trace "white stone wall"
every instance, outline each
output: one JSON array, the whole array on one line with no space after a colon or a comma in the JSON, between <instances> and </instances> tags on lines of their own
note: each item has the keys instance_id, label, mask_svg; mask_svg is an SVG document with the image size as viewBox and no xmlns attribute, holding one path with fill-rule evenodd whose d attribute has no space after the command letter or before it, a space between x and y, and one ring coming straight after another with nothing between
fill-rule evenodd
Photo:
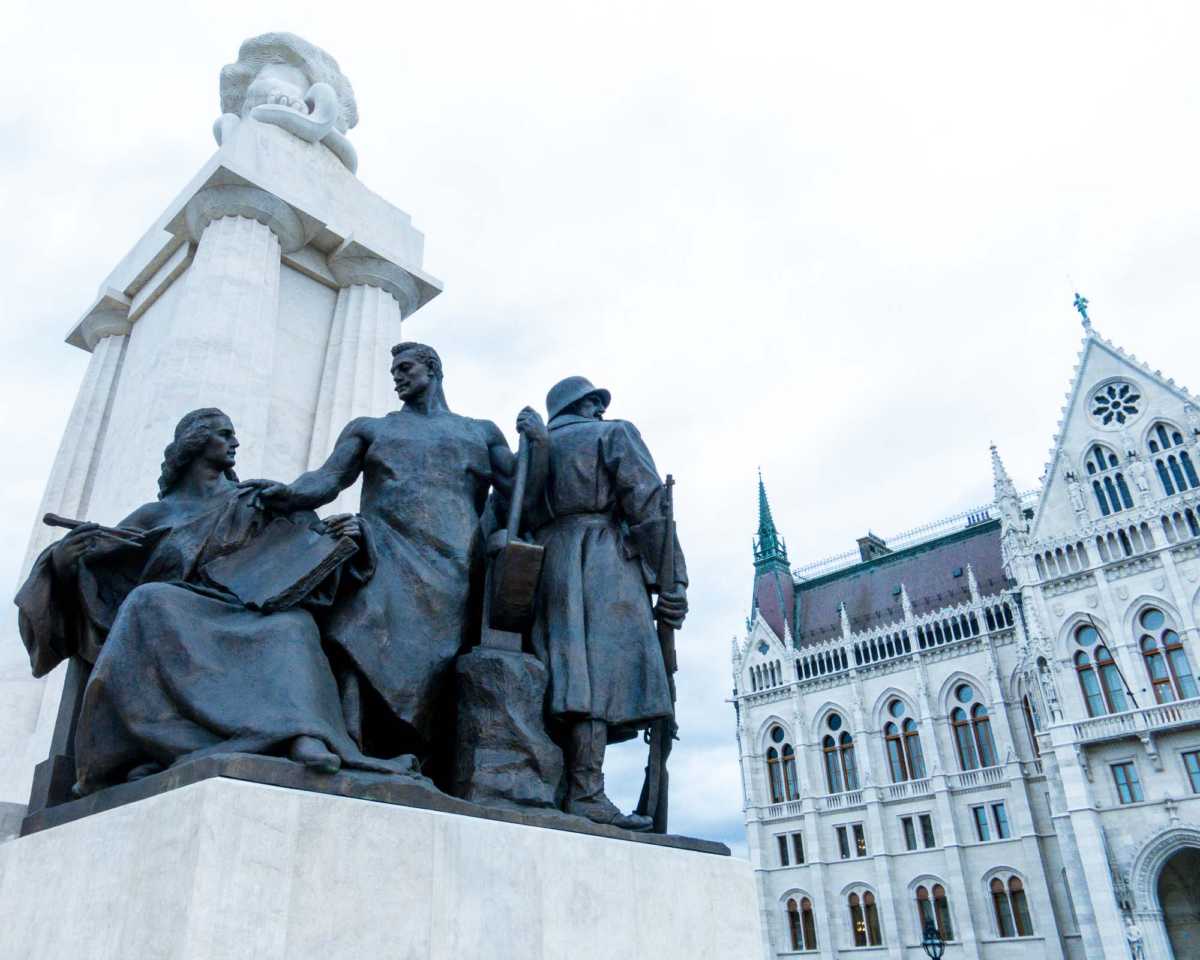
<instances>
[{"instance_id":1,"label":"white stone wall","mask_svg":"<svg viewBox=\"0 0 1200 960\"><path fill-rule=\"evenodd\" d=\"M170 958L177 960L256 960L400 958L407 960L596 960L651 958L658 960L744 960L757 938L751 870L745 860L224 779L211 779L0 845L0 898L9 916L0 955L24 960Z\"/></svg>"}]
</instances>

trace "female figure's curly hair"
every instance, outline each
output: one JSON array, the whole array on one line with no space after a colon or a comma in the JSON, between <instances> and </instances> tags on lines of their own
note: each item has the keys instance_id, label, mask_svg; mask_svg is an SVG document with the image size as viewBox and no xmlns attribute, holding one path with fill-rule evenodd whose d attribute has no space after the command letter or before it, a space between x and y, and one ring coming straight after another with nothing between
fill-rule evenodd
<instances>
[{"instance_id":1,"label":"female figure's curly hair","mask_svg":"<svg viewBox=\"0 0 1200 960\"><path fill-rule=\"evenodd\" d=\"M173 441L165 447L158 484L159 490L157 499L161 499L177 485L189 465L198 458L207 445L212 435L212 421L220 417L228 419L226 414L218 408L202 408L187 413L176 426ZM231 468L224 471L224 476L235 483L238 479L236 473Z\"/></svg>"}]
</instances>

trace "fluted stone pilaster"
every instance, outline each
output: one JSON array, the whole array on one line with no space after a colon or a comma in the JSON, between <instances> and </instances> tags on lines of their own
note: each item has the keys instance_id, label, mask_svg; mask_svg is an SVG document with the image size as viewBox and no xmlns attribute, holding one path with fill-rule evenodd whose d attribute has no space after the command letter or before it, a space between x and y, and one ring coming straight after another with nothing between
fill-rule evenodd
<instances>
[{"instance_id":1,"label":"fluted stone pilaster","mask_svg":"<svg viewBox=\"0 0 1200 960\"><path fill-rule=\"evenodd\" d=\"M154 475L161 450L170 437L163 432L164 421L172 424L188 411L201 407L218 406L232 418L242 443L237 467L241 476L260 476L268 444L268 422L279 303L281 242L270 226L239 214L209 219L203 227L192 264L184 278L185 285L157 359L158 373L146 411L145 451L140 458L139 476Z\"/></svg>"},{"instance_id":2,"label":"fluted stone pilaster","mask_svg":"<svg viewBox=\"0 0 1200 960\"><path fill-rule=\"evenodd\" d=\"M390 347L401 339L402 310L398 299L382 287L355 281L339 291L326 354L309 454L309 469L319 466L328 457L340 432L349 421L359 416L381 416L394 407L390 369ZM321 513L358 512L359 486L357 482Z\"/></svg>"}]
</instances>

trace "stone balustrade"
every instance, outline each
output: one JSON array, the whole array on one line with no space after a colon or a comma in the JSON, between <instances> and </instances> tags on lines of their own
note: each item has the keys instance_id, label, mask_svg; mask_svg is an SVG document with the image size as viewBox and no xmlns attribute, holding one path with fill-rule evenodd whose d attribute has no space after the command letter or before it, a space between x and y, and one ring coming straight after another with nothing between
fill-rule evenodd
<instances>
[{"instance_id":1,"label":"stone balustrade","mask_svg":"<svg viewBox=\"0 0 1200 960\"><path fill-rule=\"evenodd\" d=\"M1180 728L1200 725L1200 697L1168 703L1155 705L1118 713L1094 717L1073 724L1075 739L1081 743L1094 743L1147 734L1156 734L1171 728Z\"/></svg>"},{"instance_id":2,"label":"stone balustrade","mask_svg":"<svg viewBox=\"0 0 1200 960\"><path fill-rule=\"evenodd\" d=\"M1006 783L1004 765L997 765L953 773L947 775L947 785L951 791L967 790Z\"/></svg>"}]
</instances>

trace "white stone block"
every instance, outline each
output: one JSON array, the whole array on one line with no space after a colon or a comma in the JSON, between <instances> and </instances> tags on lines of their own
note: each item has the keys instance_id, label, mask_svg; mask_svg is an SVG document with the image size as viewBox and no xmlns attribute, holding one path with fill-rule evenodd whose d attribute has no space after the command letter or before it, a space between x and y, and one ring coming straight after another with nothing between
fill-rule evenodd
<instances>
[{"instance_id":1,"label":"white stone block","mask_svg":"<svg viewBox=\"0 0 1200 960\"><path fill-rule=\"evenodd\" d=\"M390 958L422 960L743 960L760 952L751 868L747 862L718 855L219 778L209 779L0 845L0 898L8 917L0 955L35 960L130 958L141 960L273 960Z\"/></svg>"}]
</instances>

